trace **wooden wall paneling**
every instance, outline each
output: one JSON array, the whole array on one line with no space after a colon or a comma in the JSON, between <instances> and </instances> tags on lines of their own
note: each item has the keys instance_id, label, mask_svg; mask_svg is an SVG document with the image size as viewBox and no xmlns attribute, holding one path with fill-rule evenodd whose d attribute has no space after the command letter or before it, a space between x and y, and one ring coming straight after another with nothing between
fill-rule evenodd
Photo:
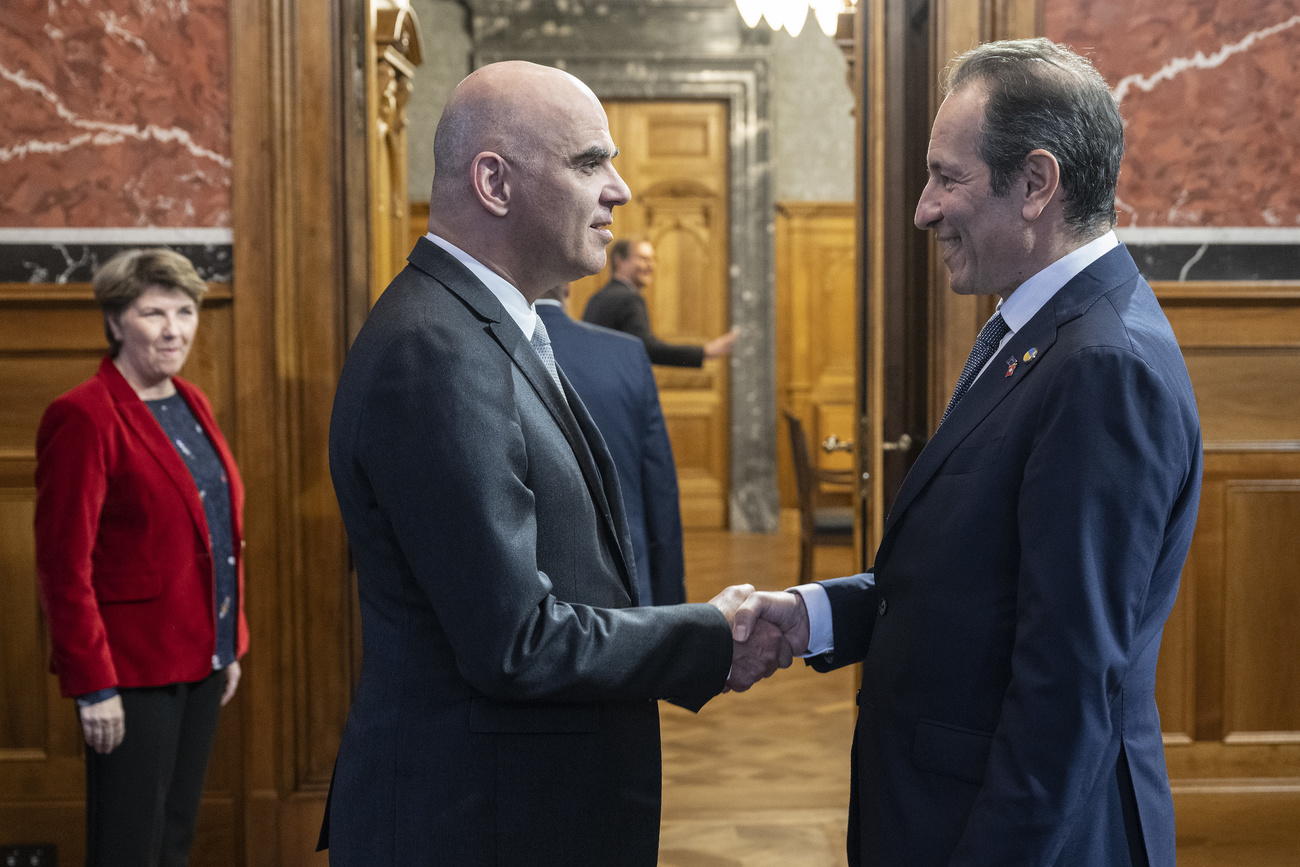
<instances>
[{"instance_id":1,"label":"wooden wall paneling","mask_svg":"<svg viewBox=\"0 0 1300 867\"><path fill-rule=\"evenodd\" d=\"M787 202L778 204L776 225L778 406L788 409L803 420L815 461L827 469L853 469L854 459L849 451L824 452L819 446L832 434L842 441L856 441L856 267L854 208L852 203ZM778 469L782 508L798 508L787 432L782 419L778 419ZM849 505L853 497L843 493L843 505Z\"/></svg>"},{"instance_id":2,"label":"wooden wall paneling","mask_svg":"<svg viewBox=\"0 0 1300 867\"><path fill-rule=\"evenodd\" d=\"M606 101L611 133L621 152L616 165L633 193L631 203L616 210L614 230L617 237L643 236L656 246L656 274L645 295L655 333L666 342L702 344L728 329L729 250L727 105L716 101ZM730 489L729 364L723 360L708 360L702 369L655 367L655 372L678 471L683 520L686 527L722 527L727 525ZM610 278L607 271L572 283L568 311L579 319L588 299Z\"/></svg>"},{"instance_id":3,"label":"wooden wall paneling","mask_svg":"<svg viewBox=\"0 0 1300 867\"><path fill-rule=\"evenodd\" d=\"M856 127L855 237L857 254L857 330L858 382L857 405L859 426L855 436L862 497L857 530L859 558L864 568L873 561L882 533L885 513L883 479L882 422L885 410L883 372L885 357L884 324L884 235L885 203L882 185L887 171L882 127L884 118L884 57L885 35L883 2L876 0L855 6L853 61Z\"/></svg>"},{"instance_id":4,"label":"wooden wall paneling","mask_svg":"<svg viewBox=\"0 0 1300 867\"><path fill-rule=\"evenodd\" d=\"M84 766L82 738L73 703L59 694L57 679L48 672L48 638L37 596L32 526L35 502L35 436L41 414L54 398L92 376L107 348L101 316L87 283L52 285L6 284L0 287L0 474L0 605L8 614L0 642L0 688L6 696L0 714L0 840L28 839L39 828L42 840L55 842L63 859L74 862L84 858ZM183 374L207 392L223 430L230 433L233 414L233 340L230 286L212 283L201 311L199 331ZM230 863L242 748L237 717L222 717L199 821L199 834L212 844L193 860L196 865Z\"/></svg>"},{"instance_id":5,"label":"wooden wall paneling","mask_svg":"<svg viewBox=\"0 0 1300 867\"><path fill-rule=\"evenodd\" d=\"M282 493L276 470L286 442L279 406L281 397L277 367L276 293L288 274L288 258L282 254L288 242L286 179L287 144L284 140L282 78L284 45L282 0L230 0L232 44L240 47L231 54L232 211L234 284L238 290L233 306L237 341L234 359L237 412L233 427L227 430L246 489L245 540L246 611L250 630L250 649L245 658L240 688L225 714L238 718L244 739L240 809L235 864L269 867L280 860L280 792L291 777L282 745L293 737L291 673L291 630L281 626L291 608L281 567Z\"/></svg>"},{"instance_id":6,"label":"wooden wall paneling","mask_svg":"<svg viewBox=\"0 0 1300 867\"><path fill-rule=\"evenodd\" d=\"M366 309L370 274L365 189L366 154L344 135L351 75L366 16L354 0L337 0L323 7L278 0L232 0L231 15L238 46L232 57L232 126L235 173L234 197L237 454L248 492L248 603L252 641L244 682L235 701L245 737L236 865L325 864L328 858L313 852L332 764L350 698L353 622L346 545L328 474L326 441L332 396L348 336L359 325L348 314Z\"/></svg>"},{"instance_id":7,"label":"wooden wall paneling","mask_svg":"<svg viewBox=\"0 0 1300 867\"><path fill-rule=\"evenodd\" d=\"M1196 612L1197 587L1200 580L1195 551L1189 557L1182 574L1178 596L1164 629L1157 667L1156 696L1163 736L1167 744L1188 744L1195 740L1197 680L1196 651L1197 647Z\"/></svg>"},{"instance_id":8,"label":"wooden wall paneling","mask_svg":"<svg viewBox=\"0 0 1300 867\"><path fill-rule=\"evenodd\" d=\"M346 539L334 498L328 470L328 424L334 389L343 358L346 264L344 173L342 158L342 76L339 64L345 4L335 4L329 16L312 7L292 4L286 75L292 100L285 107L290 151L276 168L284 172L287 213L281 215L291 233L281 254L291 266L277 289L275 342L281 404L278 408L286 438L276 475L281 494L280 565L289 603L282 613L280 628L293 637L291 664L280 675L281 694L294 700L284 718L294 724L281 747L293 770L280 797L313 802L315 810L282 813L282 820L297 819L308 826L300 829L281 821L283 860L303 864L311 855L287 847L319 822L350 695L351 588L348 580Z\"/></svg>"},{"instance_id":9,"label":"wooden wall paneling","mask_svg":"<svg viewBox=\"0 0 1300 867\"><path fill-rule=\"evenodd\" d=\"M1287 480L1236 481L1227 485L1224 574L1226 589L1225 628L1225 743L1287 743L1300 746L1300 656L1297 652L1296 625L1300 620L1300 564L1300 477Z\"/></svg>"},{"instance_id":10,"label":"wooden wall paneling","mask_svg":"<svg viewBox=\"0 0 1300 867\"><path fill-rule=\"evenodd\" d=\"M5 628L0 631L0 758L0 841L37 839L54 842L66 858L84 857L84 767L81 734L72 701L61 697L56 679L48 671L48 638L38 599L32 526L35 507L35 437L41 414L52 399L92 375L106 345L100 316L90 301L89 286L0 285L0 609L6 612Z\"/></svg>"},{"instance_id":11,"label":"wooden wall paneling","mask_svg":"<svg viewBox=\"0 0 1300 867\"><path fill-rule=\"evenodd\" d=\"M1190 667L1194 691L1192 739L1196 741L1213 742L1223 738L1223 703L1215 698L1224 694L1224 587L1221 579L1224 559L1224 480L1229 474L1220 454L1205 453L1201 501L1188 559L1193 568L1184 568L1183 581L1191 580L1190 585L1180 585L1178 605L1192 603L1191 620L1196 639L1191 647L1180 648L1185 656L1175 664L1168 659L1177 649L1162 647L1157 674L1157 701L1162 699L1160 680L1167 668ZM1164 704L1158 704L1163 718L1169 712Z\"/></svg>"},{"instance_id":12,"label":"wooden wall paneling","mask_svg":"<svg viewBox=\"0 0 1300 867\"><path fill-rule=\"evenodd\" d=\"M1042 17L1042 0L995 0L988 6L992 14L992 38L1001 39L1027 38L1043 34Z\"/></svg>"},{"instance_id":13,"label":"wooden wall paneling","mask_svg":"<svg viewBox=\"0 0 1300 867\"><path fill-rule=\"evenodd\" d=\"M1171 779L1246 781L1245 788L1276 787L1279 780L1300 776L1300 704L1295 697L1300 670L1294 650L1293 625L1300 612L1300 548L1294 529L1300 517L1300 421L1294 409L1300 401L1300 285L1280 283L1159 283L1154 286L1183 349L1197 397L1205 446L1205 467L1200 512L1179 599L1162 644L1158 692Z\"/></svg>"},{"instance_id":14,"label":"wooden wall paneling","mask_svg":"<svg viewBox=\"0 0 1300 867\"><path fill-rule=\"evenodd\" d=\"M791 396L795 353L805 353L806 328L795 323L794 280L797 271L792 261L794 246L791 222L783 203L777 203L774 242L776 332L775 336L777 405L777 465L779 504L782 510L797 508L788 436L781 428L781 410L786 409L797 413Z\"/></svg>"},{"instance_id":15,"label":"wooden wall paneling","mask_svg":"<svg viewBox=\"0 0 1300 867\"><path fill-rule=\"evenodd\" d=\"M31 530L35 501L31 480L35 463L23 456L9 459L0 458L0 559L9 575L20 578L0 583L0 610L7 612L5 627L0 633L0 681L5 687L5 702L0 708L0 764L25 758L44 757L46 732L51 710L48 700L44 626L37 598L36 582L28 579L35 575L35 551Z\"/></svg>"}]
</instances>

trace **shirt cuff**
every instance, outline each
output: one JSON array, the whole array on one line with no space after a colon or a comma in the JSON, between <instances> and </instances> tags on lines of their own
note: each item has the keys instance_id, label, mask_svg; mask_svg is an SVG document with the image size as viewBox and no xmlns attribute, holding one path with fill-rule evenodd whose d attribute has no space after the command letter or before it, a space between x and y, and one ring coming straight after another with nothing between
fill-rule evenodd
<instances>
[{"instance_id":1,"label":"shirt cuff","mask_svg":"<svg viewBox=\"0 0 1300 867\"><path fill-rule=\"evenodd\" d=\"M76 705L79 707L87 707L107 700L118 695L118 690L114 687L110 687L76 697Z\"/></svg>"},{"instance_id":2,"label":"shirt cuff","mask_svg":"<svg viewBox=\"0 0 1300 867\"><path fill-rule=\"evenodd\" d=\"M807 652L799 655L803 658L822 655L833 651L833 628L831 608L826 590L820 584L811 583L788 588L788 592L792 592L801 596L806 606L809 624L809 642Z\"/></svg>"}]
</instances>

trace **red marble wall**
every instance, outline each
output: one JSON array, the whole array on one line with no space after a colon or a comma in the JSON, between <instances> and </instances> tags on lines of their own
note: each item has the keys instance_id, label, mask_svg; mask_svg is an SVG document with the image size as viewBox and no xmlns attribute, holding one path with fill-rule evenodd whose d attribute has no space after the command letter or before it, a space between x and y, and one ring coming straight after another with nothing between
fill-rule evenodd
<instances>
[{"instance_id":1,"label":"red marble wall","mask_svg":"<svg viewBox=\"0 0 1300 867\"><path fill-rule=\"evenodd\" d=\"M0 227L229 227L231 205L229 14L227 0L4 0L0 8L0 218Z\"/></svg>"},{"instance_id":2,"label":"red marble wall","mask_svg":"<svg viewBox=\"0 0 1300 867\"><path fill-rule=\"evenodd\" d=\"M1300 7L1294 0L1043 0L1045 35L1088 55L1115 90L1126 125L1126 150L1117 201L1121 227L1300 227Z\"/></svg>"}]
</instances>

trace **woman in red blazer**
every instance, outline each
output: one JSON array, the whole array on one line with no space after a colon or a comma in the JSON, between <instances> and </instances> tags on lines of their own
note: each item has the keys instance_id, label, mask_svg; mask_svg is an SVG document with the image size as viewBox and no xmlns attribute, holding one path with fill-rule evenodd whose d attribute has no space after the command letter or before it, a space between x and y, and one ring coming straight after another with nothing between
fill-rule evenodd
<instances>
[{"instance_id":1,"label":"woman in red blazer","mask_svg":"<svg viewBox=\"0 0 1300 867\"><path fill-rule=\"evenodd\" d=\"M65 696L76 698L86 744L88 865L173 865L187 862L219 709L235 692L249 638L243 610L242 482L205 395L178 376L197 330L199 302L207 287L183 255L161 249L128 251L113 258L94 275L94 294L102 309L111 351L92 378L55 400L45 412L38 431L35 530L40 595L52 642L52 666Z\"/></svg>"}]
</instances>

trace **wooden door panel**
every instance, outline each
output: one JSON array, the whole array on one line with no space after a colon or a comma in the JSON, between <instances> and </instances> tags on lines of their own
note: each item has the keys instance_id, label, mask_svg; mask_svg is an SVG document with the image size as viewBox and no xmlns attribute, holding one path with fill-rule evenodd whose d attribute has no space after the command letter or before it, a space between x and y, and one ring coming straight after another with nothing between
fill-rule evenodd
<instances>
[{"instance_id":1,"label":"wooden door panel","mask_svg":"<svg viewBox=\"0 0 1300 867\"><path fill-rule=\"evenodd\" d=\"M841 441L856 441L858 434L856 403L856 265L854 204L785 202L777 206L777 336L778 404L803 420L813 462L826 469L853 469L856 461L852 451L825 452L820 445L833 435ZM778 419L778 469L782 508L798 508L787 431ZM827 491L830 501L849 506L853 496L842 491Z\"/></svg>"},{"instance_id":2,"label":"wooden door panel","mask_svg":"<svg viewBox=\"0 0 1300 867\"><path fill-rule=\"evenodd\" d=\"M1300 442L1300 363L1300 346L1290 350L1277 348L1261 350L1240 345L1229 348L1188 348L1184 354L1195 390L1205 439L1222 442ZM1299 321L1294 335L1300 335Z\"/></svg>"},{"instance_id":3,"label":"wooden door panel","mask_svg":"<svg viewBox=\"0 0 1300 867\"><path fill-rule=\"evenodd\" d=\"M656 274L644 293L653 329L660 339L675 343L701 344L727 330L729 270L727 192L727 107L721 102L611 102L605 103L613 139L621 151L615 164L632 191L632 201L614 211L616 237L640 237L653 243L656 253ZM700 370L656 366L655 371L678 472L683 521L686 527L726 527L730 481L729 458L728 366L726 360L708 360ZM609 270L572 284L568 310L579 319L589 297L609 280Z\"/></svg>"},{"instance_id":4,"label":"wooden door panel","mask_svg":"<svg viewBox=\"0 0 1300 867\"><path fill-rule=\"evenodd\" d=\"M1158 671L1157 694L1171 778L1294 776L1300 773L1300 662L1295 652L1294 625L1300 613L1300 453L1300 291L1294 284L1171 283L1154 286L1183 349L1197 398L1205 449L1203 487L1197 526L1175 609L1166 627Z\"/></svg>"},{"instance_id":5,"label":"wooden door panel","mask_svg":"<svg viewBox=\"0 0 1300 867\"><path fill-rule=\"evenodd\" d=\"M0 611L6 612L4 629L0 629L0 682L5 685L5 700L0 706L0 756L17 751L44 751L47 712L44 637L35 581L19 580L0 583ZM0 481L0 550L0 561L13 576L31 576L35 575L34 544L31 530L35 504L34 491L20 480L13 486Z\"/></svg>"},{"instance_id":6,"label":"wooden door panel","mask_svg":"<svg viewBox=\"0 0 1300 867\"><path fill-rule=\"evenodd\" d=\"M1300 478L1284 481L1263 480L1228 484L1226 493L1224 581L1225 585L1225 739L1230 742L1262 741L1300 743L1300 655L1297 651L1296 625L1300 620L1300 573Z\"/></svg>"},{"instance_id":7,"label":"wooden door panel","mask_svg":"<svg viewBox=\"0 0 1300 867\"><path fill-rule=\"evenodd\" d=\"M1156 698L1162 730L1167 743L1191 743L1195 733L1196 668L1194 655L1196 646L1195 591L1198 582L1197 551L1194 547L1183 570L1178 597L1165 626L1157 667L1156 684Z\"/></svg>"}]
</instances>

